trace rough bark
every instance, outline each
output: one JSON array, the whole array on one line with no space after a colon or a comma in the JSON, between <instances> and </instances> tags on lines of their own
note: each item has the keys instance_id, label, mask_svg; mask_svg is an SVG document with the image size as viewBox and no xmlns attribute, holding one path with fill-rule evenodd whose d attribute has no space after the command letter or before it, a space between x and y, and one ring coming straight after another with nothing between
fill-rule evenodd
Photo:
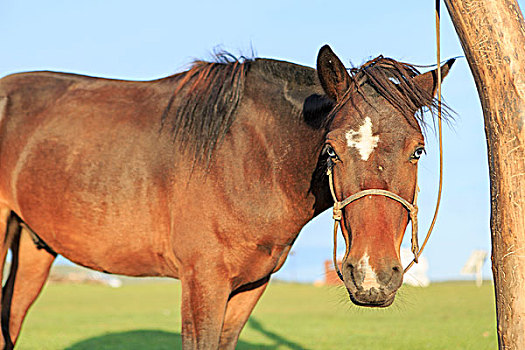
<instances>
[{"instance_id":1,"label":"rough bark","mask_svg":"<svg viewBox=\"0 0 525 350\"><path fill-rule=\"evenodd\" d=\"M521 11L515 0L445 0L449 12L462 45L476 84L483 110L488 148L491 192L492 267L495 285L499 349L525 349L525 127L525 25Z\"/></svg>"}]
</instances>

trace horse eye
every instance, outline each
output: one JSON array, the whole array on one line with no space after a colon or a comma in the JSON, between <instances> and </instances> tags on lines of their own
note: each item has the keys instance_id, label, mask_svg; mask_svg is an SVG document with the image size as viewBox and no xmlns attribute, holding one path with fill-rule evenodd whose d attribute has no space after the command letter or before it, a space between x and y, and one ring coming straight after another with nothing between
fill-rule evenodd
<instances>
[{"instance_id":1,"label":"horse eye","mask_svg":"<svg viewBox=\"0 0 525 350\"><path fill-rule=\"evenodd\" d=\"M338 158L337 154L336 153L332 147L333 146L328 145L327 144L325 152L329 155L327 156L329 156L334 159Z\"/></svg>"},{"instance_id":2,"label":"horse eye","mask_svg":"<svg viewBox=\"0 0 525 350\"><path fill-rule=\"evenodd\" d=\"M425 154L425 149L422 147L421 147L417 149L416 150L414 153L411 158L414 159L420 159L420 158L423 154L424 152Z\"/></svg>"}]
</instances>

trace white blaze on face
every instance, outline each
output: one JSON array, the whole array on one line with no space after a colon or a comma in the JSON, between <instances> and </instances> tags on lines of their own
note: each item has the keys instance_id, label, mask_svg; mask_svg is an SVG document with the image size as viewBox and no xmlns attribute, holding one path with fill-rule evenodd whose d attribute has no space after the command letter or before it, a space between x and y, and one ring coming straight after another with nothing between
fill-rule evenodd
<instances>
[{"instance_id":1,"label":"white blaze on face","mask_svg":"<svg viewBox=\"0 0 525 350\"><path fill-rule=\"evenodd\" d=\"M359 263L361 271L364 273L364 278L363 282L361 286L366 290L370 289L374 287L378 289L380 288L380 284L378 283L376 274L369 263L369 258L368 254L365 254L362 258Z\"/></svg>"},{"instance_id":2,"label":"white blaze on face","mask_svg":"<svg viewBox=\"0 0 525 350\"><path fill-rule=\"evenodd\" d=\"M358 151L360 155L362 160L367 161L370 155L377 146L379 140L379 136L373 136L372 131L372 123L370 118L366 116L364 123L357 131L351 130L347 131L346 135L347 143L348 147L355 147Z\"/></svg>"}]
</instances>

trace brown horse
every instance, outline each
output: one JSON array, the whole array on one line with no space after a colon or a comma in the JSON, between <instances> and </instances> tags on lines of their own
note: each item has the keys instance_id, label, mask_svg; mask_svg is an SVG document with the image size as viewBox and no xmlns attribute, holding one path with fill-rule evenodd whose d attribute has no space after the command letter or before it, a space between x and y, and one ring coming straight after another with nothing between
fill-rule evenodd
<instances>
[{"instance_id":1,"label":"brown horse","mask_svg":"<svg viewBox=\"0 0 525 350\"><path fill-rule=\"evenodd\" d=\"M280 269L300 230L310 220L333 204L326 174L327 167L332 167L335 193L339 199L368 188L387 189L412 202L416 188L417 160L422 153L424 142L418 117L422 107L434 107L435 71L421 74L411 65L380 57L349 73L327 45L318 55L318 70L274 60L259 59L239 61L197 62L189 71L158 80L146 82L119 81L52 72L34 72L11 75L0 80L0 203L3 263L8 249L14 254L9 277L3 289L1 320L5 348L12 348L27 311L40 292L56 254L96 270L132 276L167 276L182 280L182 340L184 349L234 348L240 332L273 273ZM399 203L383 196L366 197L344 207L342 231L348 246L342 269L345 284L353 301L361 305L389 306L403 279L399 251L409 215ZM451 61L442 68L443 75L447 74Z\"/></svg>"}]
</instances>

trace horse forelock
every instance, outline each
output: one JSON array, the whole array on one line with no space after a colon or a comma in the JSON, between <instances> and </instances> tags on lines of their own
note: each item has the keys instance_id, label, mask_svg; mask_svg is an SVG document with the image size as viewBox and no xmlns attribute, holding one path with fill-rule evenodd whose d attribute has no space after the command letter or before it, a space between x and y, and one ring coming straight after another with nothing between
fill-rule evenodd
<instances>
[{"instance_id":1,"label":"horse forelock","mask_svg":"<svg viewBox=\"0 0 525 350\"><path fill-rule=\"evenodd\" d=\"M365 101L369 101L371 97L366 95L363 90L364 86L368 86L375 90L376 93L384 99L403 115L410 125L415 126L419 125L424 130L428 125L424 117L427 110L434 118L438 107L438 102L431 92L424 89L416 83L413 78L421 74L417 68L413 65L382 56L378 56L359 67L348 69L351 79L351 85L344 99L335 105L327 120L328 124L345 103L350 102L355 108L359 112L356 100L356 96L361 96ZM449 108L442 102L442 117L446 119L450 118Z\"/></svg>"}]
</instances>

